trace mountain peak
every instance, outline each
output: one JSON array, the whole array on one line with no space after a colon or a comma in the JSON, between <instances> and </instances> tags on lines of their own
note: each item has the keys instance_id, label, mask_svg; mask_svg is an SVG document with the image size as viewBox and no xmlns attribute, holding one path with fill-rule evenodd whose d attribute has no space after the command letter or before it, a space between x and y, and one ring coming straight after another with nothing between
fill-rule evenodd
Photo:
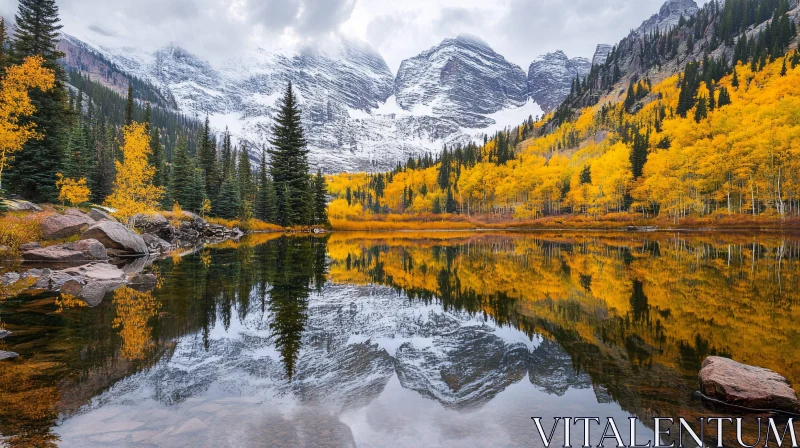
<instances>
[{"instance_id":1,"label":"mountain peak","mask_svg":"<svg viewBox=\"0 0 800 448\"><path fill-rule=\"evenodd\" d=\"M557 107L569 93L572 82L576 76L584 77L589 73L592 63L586 58L578 57L570 59L561 49L538 57L529 67L528 78L528 88L530 95L536 103L540 105L545 112L549 112Z\"/></svg>"},{"instance_id":2,"label":"mountain peak","mask_svg":"<svg viewBox=\"0 0 800 448\"><path fill-rule=\"evenodd\" d=\"M688 18L698 12L699 8L694 0L667 0L662 6L658 14L655 14L645 21L636 31L638 33L650 33L657 30L664 31L669 29L677 25L681 17Z\"/></svg>"}]
</instances>

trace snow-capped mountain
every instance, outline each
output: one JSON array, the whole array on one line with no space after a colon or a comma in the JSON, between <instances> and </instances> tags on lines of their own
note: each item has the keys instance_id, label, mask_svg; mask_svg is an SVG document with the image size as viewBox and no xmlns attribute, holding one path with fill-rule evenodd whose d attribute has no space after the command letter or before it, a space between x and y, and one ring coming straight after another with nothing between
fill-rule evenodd
<instances>
[{"instance_id":1,"label":"snow-capped mountain","mask_svg":"<svg viewBox=\"0 0 800 448\"><path fill-rule=\"evenodd\" d=\"M528 96L525 74L521 68L507 61L479 39L467 36L460 36L454 39L446 39L439 45L401 63L395 82L395 95L398 105L405 110L429 110L433 115L450 118L462 126L470 128L481 128L493 124L485 116L507 108L519 108L526 103Z\"/></svg>"},{"instance_id":2,"label":"snow-capped mountain","mask_svg":"<svg viewBox=\"0 0 800 448\"><path fill-rule=\"evenodd\" d=\"M570 58L561 50L538 57L529 67L528 78L528 88L531 98L546 111L550 111L556 108L568 95L576 75L582 78L588 74L591 69L592 62L585 58Z\"/></svg>"},{"instance_id":3,"label":"snow-capped mountain","mask_svg":"<svg viewBox=\"0 0 800 448\"><path fill-rule=\"evenodd\" d=\"M313 164L330 172L390 169L411 156L438 151L446 144L467 143L541 113L537 105L529 101L524 72L477 39L466 37L445 40L440 45L404 62L395 78L382 57L366 45L345 40L325 48L308 48L270 51L257 49L213 66L209 62L178 47L169 46L150 53L124 47L104 46L65 35L60 47L69 56L64 60L70 68L87 72L95 79L119 91L127 87L124 75L144 81L186 115L202 118L207 113L218 132L228 128L239 141L248 142L253 151L269 140L277 103L287 83L292 80L301 104Z\"/></svg>"},{"instance_id":4,"label":"snow-capped mountain","mask_svg":"<svg viewBox=\"0 0 800 448\"><path fill-rule=\"evenodd\" d=\"M678 24L681 17L688 18L698 12L699 8L694 0L667 0L662 6L658 14L655 14L643 23L636 31L639 34L647 34L657 30L666 31Z\"/></svg>"}]
</instances>

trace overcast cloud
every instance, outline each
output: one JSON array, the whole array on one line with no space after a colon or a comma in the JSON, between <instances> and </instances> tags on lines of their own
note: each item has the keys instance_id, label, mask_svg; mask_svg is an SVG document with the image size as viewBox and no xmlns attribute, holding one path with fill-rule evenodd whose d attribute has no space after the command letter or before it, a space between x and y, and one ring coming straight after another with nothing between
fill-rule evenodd
<instances>
[{"instance_id":1,"label":"overcast cloud","mask_svg":"<svg viewBox=\"0 0 800 448\"><path fill-rule=\"evenodd\" d=\"M240 49L257 46L270 47L322 43L340 36L362 40L380 52L394 72L401 61L435 45L445 38L461 34L470 34L481 38L508 59L524 68L537 56L558 49L564 50L570 57L579 56L591 57L598 43L614 44L660 8L664 0L571 0L567 2L550 0L210 0L58 0L65 32L105 45L136 47L149 51L168 44L176 44L213 61L229 57ZM12 18L16 8L16 0L0 0L0 14Z\"/></svg>"}]
</instances>

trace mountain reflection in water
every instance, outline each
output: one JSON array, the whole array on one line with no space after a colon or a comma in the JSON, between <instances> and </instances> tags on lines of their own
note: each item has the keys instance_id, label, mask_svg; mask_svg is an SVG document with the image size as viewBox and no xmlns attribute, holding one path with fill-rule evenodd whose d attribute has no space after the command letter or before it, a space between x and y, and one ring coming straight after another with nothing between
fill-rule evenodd
<instances>
[{"instance_id":1,"label":"mountain reflection in water","mask_svg":"<svg viewBox=\"0 0 800 448\"><path fill-rule=\"evenodd\" d=\"M96 308L81 307L67 297L25 296L9 299L0 308L0 324L14 333L0 342L0 350L18 351L20 358L0 365L0 432L9 446L484 446L539 446L531 417L575 416L626 417L681 416L688 418L714 414L693 398L699 363L713 353L775 370L800 385L798 309L800 241L782 235L578 233L406 233L386 234L337 233L323 238L258 235L205 248L201 253L156 263L160 287L151 293L122 288ZM642 441L653 435L642 426Z\"/></svg>"}]
</instances>

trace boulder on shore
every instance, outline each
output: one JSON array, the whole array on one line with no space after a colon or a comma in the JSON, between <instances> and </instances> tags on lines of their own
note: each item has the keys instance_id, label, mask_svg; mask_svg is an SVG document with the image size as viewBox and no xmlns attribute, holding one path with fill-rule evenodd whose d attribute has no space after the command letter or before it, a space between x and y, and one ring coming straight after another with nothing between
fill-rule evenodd
<instances>
[{"instance_id":1,"label":"boulder on shore","mask_svg":"<svg viewBox=\"0 0 800 448\"><path fill-rule=\"evenodd\" d=\"M99 305L107 293L116 289L126 284L126 276L124 272L115 266L105 263L94 263L86 265L55 272L51 275L51 279L64 277L68 279L60 287L58 291L78 297L92 307Z\"/></svg>"},{"instance_id":2,"label":"boulder on shore","mask_svg":"<svg viewBox=\"0 0 800 448\"><path fill-rule=\"evenodd\" d=\"M108 213L102 210L95 208L93 208L89 211L88 216L98 222L103 221L118 221Z\"/></svg>"},{"instance_id":3,"label":"boulder on shore","mask_svg":"<svg viewBox=\"0 0 800 448\"><path fill-rule=\"evenodd\" d=\"M61 239L80 234L86 228L93 225L96 222L88 216L77 210L72 209L63 215L51 215L44 219L41 225L44 238L48 240Z\"/></svg>"},{"instance_id":4,"label":"boulder on shore","mask_svg":"<svg viewBox=\"0 0 800 448\"><path fill-rule=\"evenodd\" d=\"M10 211L22 211L41 212L43 211L41 207L33 203L27 201L21 200L17 200L7 199L3 202Z\"/></svg>"},{"instance_id":5,"label":"boulder on shore","mask_svg":"<svg viewBox=\"0 0 800 448\"><path fill-rule=\"evenodd\" d=\"M141 236L120 223L112 221L102 221L95 224L81 234L81 240L90 239L96 239L105 246L109 253L124 255L144 255L148 254L148 248Z\"/></svg>"},{"instance_id":6,"label":"boulder on shore","mask_svg":"<svg viewBox=\"0 0 800 448\"><path fill-rule=\"evenodd\" d=\"M108 258L105 247L98 241L94 239L87 239L71 243L53 246L36 248L25 251L22 256L25 261L34 262L65 263L74 263L101 260L107 260Z\"/></svg>"},{"instance_id":7,"label":"boulder on shore","mask_svg":"<svg viewBox=\"0 0 800 448\"><path fill-rule=\"evenodd\" d=\"M768 369L746 365L727 358L712 356L705 359L699 372L700 390L707 397L718 400L730 405L739 406L751 409L767 409L792 412L800 412L800 403L794 391L786 378Z\"/></svg>"}]
</instances>

